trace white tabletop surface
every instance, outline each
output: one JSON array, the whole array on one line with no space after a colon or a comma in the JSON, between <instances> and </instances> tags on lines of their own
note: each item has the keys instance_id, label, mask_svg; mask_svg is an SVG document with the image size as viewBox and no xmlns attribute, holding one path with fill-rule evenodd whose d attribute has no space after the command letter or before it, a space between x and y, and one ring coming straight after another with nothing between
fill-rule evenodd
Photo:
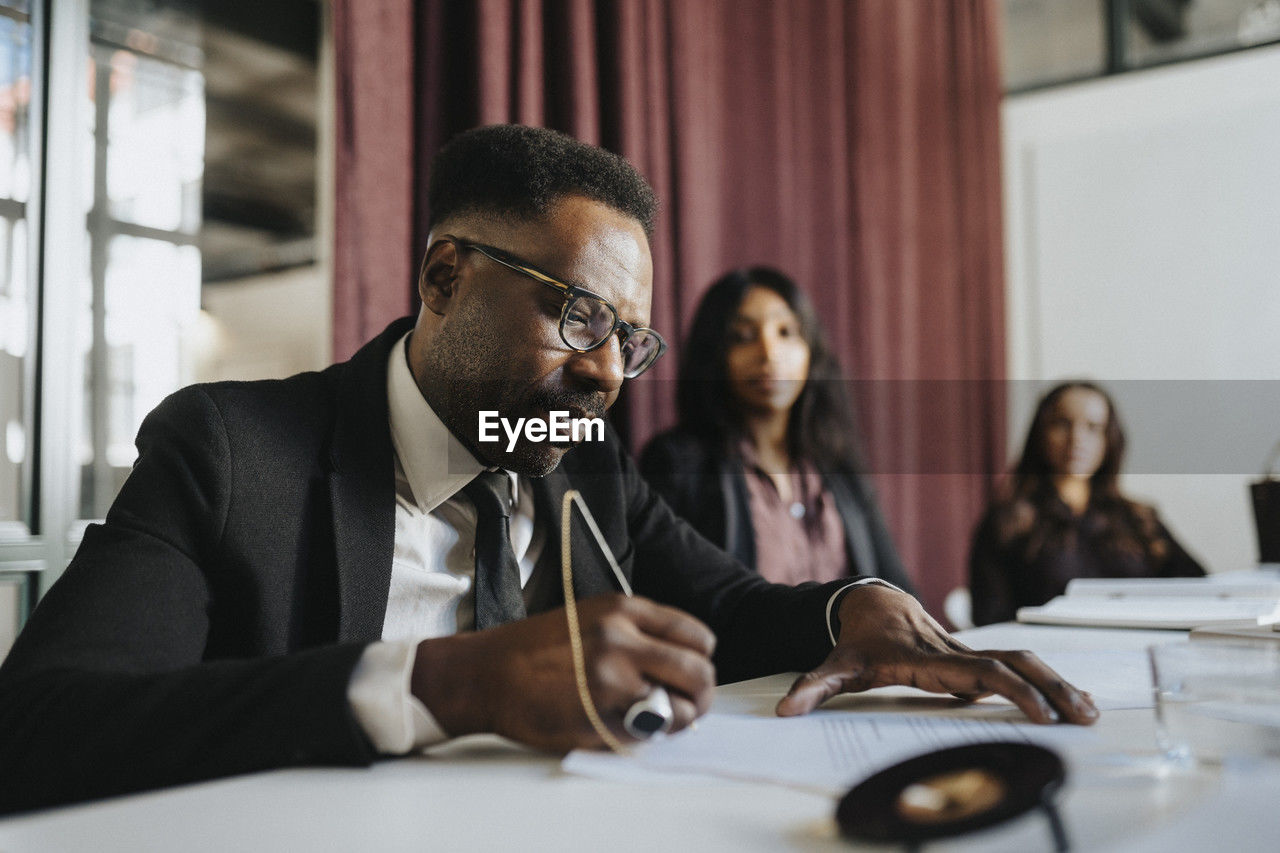
<instances>
[{"instance_id":1,"label":"white tabletop surface","mask_svg":"<svg viewBox=\"0 0 1280 853\"><path fill-rule=\"evenodd\" d=\"M307 769L256 774L0 820L0 851L60 851L393 850L721 850L850 849L837 835L833 819L835 797L761 783L693 779L637 785L567 775L556 758L534 753L489 736L451 742L425 756L382 762L369 769ZM1153 710L1106 711L1096 727L1097 741L1066 754L1070 777L1060 802L1074 850L1138 849L1152 837L1204 838L1180 827L1201 812L1225 808L1214 801L1232 775L1210 770L1168 774L1154 764ZM1136 649L1186 636L1180 633L1001 625L977 629L960 635L974 648L1029 648L1038 652ZM1047 825L1037 814L953 842L929 844L927 850L1051 850ZM715 710L770 709L790 683L786 675L720 688ZM1235 844L1254 840L1265 850L1276 821L1247 811L1229 816ZM839 700L855 710L863 700L883 711L897 699Z\"/></svg>"}]
</instances>

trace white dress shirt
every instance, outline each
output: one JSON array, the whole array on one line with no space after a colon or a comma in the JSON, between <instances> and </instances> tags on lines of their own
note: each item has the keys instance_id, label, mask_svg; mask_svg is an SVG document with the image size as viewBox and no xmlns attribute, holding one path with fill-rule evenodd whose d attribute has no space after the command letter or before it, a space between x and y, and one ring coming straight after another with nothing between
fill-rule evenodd
<instances>
[{"instance_id":1,"label":"white dress shirt","mask_svg":"<svg viewBox=\"0 0 1280 853\"><path fill-rule=\"evenodd\" d=\"M474 549L476 514L470 500L459 492L485 468L448 430L423 397L409 369L406 356L408 334L391 349L387 377L390 427L395 454L396 509L392 573L381 641L369 645L358 662L348 687L348 698L357 720L379 753L401 754L439 742L449 737L420 700L410 693L410 679L419 641L474 629ZM543 546L543 534L535 527L533 495L529 480L512 474L511 537L527 598L534 569ZM830 609L847 587L880 580L866 578L843 587L827 603L827 623L835 645Z\"/></svg>"},{"instance_id":2,"label":"white dress shirt","mask_svg":"<svg viewBox=\"0 0 1280 853\"><path fill-rule=\"evenodd\" d=\"M355 670L347 693L358 721L380 753L402 753L443 740L447 736L424 705L408 691L417 644L423 640L474 629L474 546L477 517L473 505L460 491L486 468L450 432L422 396L405 359L408 334L390 352L387 375L390 429L395 453L395 532L392 571L381 642L369 645ZM527 587L542 549L543 537L533 524L533 494L527 479L510 474L512 486L511 540L520 568L522 587Z\"/></svg>"}]
</instances>

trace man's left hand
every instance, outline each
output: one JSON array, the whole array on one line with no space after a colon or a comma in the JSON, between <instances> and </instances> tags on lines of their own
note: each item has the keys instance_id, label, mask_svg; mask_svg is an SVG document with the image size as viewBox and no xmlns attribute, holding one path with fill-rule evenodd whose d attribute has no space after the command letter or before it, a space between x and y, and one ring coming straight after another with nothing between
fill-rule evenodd
<instances>
[{"instance_id":1,"label":"man's left hand","mask_svg":"<svg viewBox=\"0 0 1280 853\"><path fill-rule=\"evenodd\" d=\"M1035 723L1062 721L1085 725L1095 723L1099 712L1087 695L1068 683L1033 654L1026 651L973 651L949 635L909 594L878 584L866 584L847 591L839 607L840 630L836 647L819 667L801 676L777 706L779 716L805 715L831 696L845 692L858 692L881 686L906 685L933 692L948 693L969 701L996 693L1012 701Z\"/></svg>"}]
</instances>

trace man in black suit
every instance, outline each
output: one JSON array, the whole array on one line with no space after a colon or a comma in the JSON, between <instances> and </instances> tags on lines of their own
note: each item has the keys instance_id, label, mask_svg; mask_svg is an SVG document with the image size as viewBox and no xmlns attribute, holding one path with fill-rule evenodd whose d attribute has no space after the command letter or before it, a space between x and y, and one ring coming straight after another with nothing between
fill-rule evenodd
<instances>
[{"instance_id":1,"label":"man in black suit","mask_svg":"<svg viewBox=\"0 0 1280 853\"><path fill-rule=\"evenodd\" d=\"M803 714L834 693L900 682L967 697L998 691L1036 720L1090 723L1097 715L1089 700L1026 652L973 653L952 639L907 595L885 584L772 586L702 539L652 494L611 432L591 442L485 440L480 413L493 412L507 420L602 416L623 385L661 353L661 339L648 329L652 272L648 241L654 206L648 185L620 158L549 131L497 126L463 134L436 158L430 197L434 221L418 285L423 304L416 321L400 320L342 365L280 381L193 386L169 397L141 426L136 466L102 525L90 527L73 562L33 615L0 672L0 810L11 811L268 768L310 764L359 765L465 733L494 732L549 751L601 745L577 698L559 582L560 500L569 487L580 491L637 595L626 599L591 540L571 540L590 694L609 726L623 738L622 714L656 684L669 691L676 730L707 710L715 680L808 669L779 705L779 714Z\"/></svg>"}]
</instances>

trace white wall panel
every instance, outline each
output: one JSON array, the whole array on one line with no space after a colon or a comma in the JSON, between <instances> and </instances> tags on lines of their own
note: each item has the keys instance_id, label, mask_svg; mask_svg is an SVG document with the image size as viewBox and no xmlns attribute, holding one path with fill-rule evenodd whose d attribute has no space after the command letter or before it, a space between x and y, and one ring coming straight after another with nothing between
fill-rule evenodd
<instances>
[{"instance_id":1,"label":"white wall panel","mask_svg":"<svg viewBox=\"0 0 1280 853\"><path fill-rule=\"evenodd\" d=\"M1021 443L1035 396L1053 380L1084 375L1113 385L1130 426L1133 467L1125 482L1131 493L1155 501L1180 537L1215 570L1246 567L1257 558L1246 484L1280 434L1280 280L1280 48L1266 48L1008 98L1004 108L1009 374L1015 380L1010 409L1011 454Z\"/></svg>"}]
</instances>

